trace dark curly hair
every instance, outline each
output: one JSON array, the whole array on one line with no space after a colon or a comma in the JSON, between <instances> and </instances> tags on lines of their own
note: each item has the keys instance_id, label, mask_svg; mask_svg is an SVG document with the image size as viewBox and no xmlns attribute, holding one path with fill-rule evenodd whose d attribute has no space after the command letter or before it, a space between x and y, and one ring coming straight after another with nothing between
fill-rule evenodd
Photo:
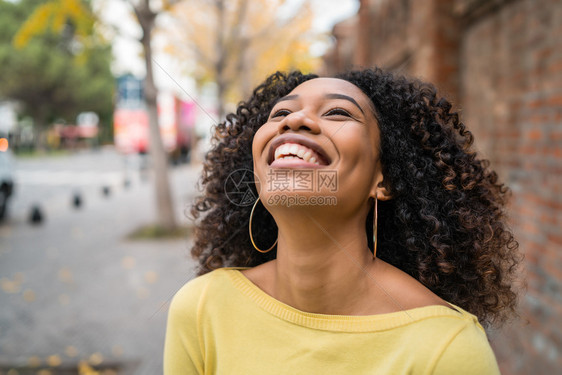
<instances>
[{"instance_id":1,"label":"dark curly hair","mask_svg":"<svg viewBox=\"0 0 562 375\"><path fill-rule=\"evenodd\" d=\"M510 190L498 180L497 174L489 168L489 162L478 158L472 148L473 138L447 100L439 97L433 85L374 69L344 73L336 76L357 86L368 96L374 105L380 130L381 162L385 185L393 199L379 203L377 257L397 267L412 276L440 297L475 314L483 325L500 324L515 312L517 297L514 281L520 257L516 240L506 225L505 206ZM251 207L237 205L227 197L229 176L239 179L243 170L253 170L252 143L254 134L266 121L275 102L302 83L318 76L294 72L287 74L276 72L256 88L248 101L239 104L236 113L228 115L225 121L216 126L212 149L207 153L201 181L205 194L198 198L191 211L197 222L192 253L200 262L199 275L226 266L255 266L275 258L275 250L265 254L253 250L247 230ZM255 230L258 243L274 243L277 233L274 220L264 209L265 213L254 222L265 223ZM367 235L372 239L372 212L366 221ZM257 195L256 186L250 186L252 193Z\"/></svg>"}]
</instances>

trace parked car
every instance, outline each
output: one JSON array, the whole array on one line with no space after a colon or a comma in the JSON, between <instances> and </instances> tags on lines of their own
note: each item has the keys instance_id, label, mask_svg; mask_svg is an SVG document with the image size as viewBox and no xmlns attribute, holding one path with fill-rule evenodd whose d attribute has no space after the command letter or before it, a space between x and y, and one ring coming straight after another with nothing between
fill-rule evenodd
<instances>
[{"instance_id":1,"label":"parked car","mask_svg":"<svg viewBox=\"0 0 562 375\"><path fill-rule=\"evenodd\" d=\"M4 151L0 151L0 221L5 217L7 209L9 199L13 193L14 185L14 159L10 149Z\"/></svg>"}]
</instances>

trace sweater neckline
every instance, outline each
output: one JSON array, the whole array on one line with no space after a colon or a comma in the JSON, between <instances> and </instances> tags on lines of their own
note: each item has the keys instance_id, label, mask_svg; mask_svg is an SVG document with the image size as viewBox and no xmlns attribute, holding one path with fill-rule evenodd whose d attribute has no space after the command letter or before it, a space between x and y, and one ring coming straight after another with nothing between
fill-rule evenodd
<instances>
[{"instance_id":1,"label":"sweater neckline","mask_svg":"<svg viewBox=\"0 0 562 375\"><path fill-rule=\"evenodd\" d=\"M432 305L399 311L372 315L334 315L305 312L288 305L270 296L246 277L241 271L248 268L238 267L227 267L220 269L225 272L236 289L255 303L263 310L285 321L301 326L320 330L344 332L369 332L386 330L418 322L427 319L441 317L464 320L472 320L478 323L477 317L450 302L449 304L459 311L441 305Z\"/></svg>"}]
</instances>

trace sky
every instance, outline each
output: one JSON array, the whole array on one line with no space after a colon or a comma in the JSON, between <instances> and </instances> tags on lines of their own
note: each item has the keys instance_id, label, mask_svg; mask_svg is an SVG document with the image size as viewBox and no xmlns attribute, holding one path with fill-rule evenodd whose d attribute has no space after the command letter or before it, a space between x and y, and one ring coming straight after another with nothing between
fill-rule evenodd
<instances>
[{"instance_id":1,"label":"sky","mask_svg":"<svg viewBox=\"0 0 562 375\"><path fill-rule=\"evenodd\" d=\"M108 35L113 34L113 40L114 60L112 68L114 74L118 75L126 73L131 73L140 77L144 76L144 63L141 57L141 46L137 39L140 35L140 29L135 20L129 5L123 0L94 0L94 7L99 13L105 23L119 29L119 34L108 32ZM289 0L290 3L298 4L303 1L311 1L315 14L313 27L320 32L329 32L334 24L351 16L357 12L359 0ZM188 77L183 77L178 73L179 68L165 56L155 56L160 66L154 66L155 78L159 87L164 88L171 85L179 84L190 88L193 84ZM317 46L315 52L320 53L329 46Z\"/></svg>"}]
</instances>

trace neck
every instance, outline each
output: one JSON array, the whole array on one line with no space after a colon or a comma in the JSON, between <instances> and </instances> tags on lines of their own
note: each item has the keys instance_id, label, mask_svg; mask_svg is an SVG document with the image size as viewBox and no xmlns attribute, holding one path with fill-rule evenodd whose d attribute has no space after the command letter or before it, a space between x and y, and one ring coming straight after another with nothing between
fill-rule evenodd
<instances>
[{"instance_id":1,"label":"neck","mask_svg":"<svg viewBox=\"0 0 562 375\"><path fill-rule=\"evenodd\" d=\"M365 306L365 296L371 286L368 275L374 264L372 255L367 249L364 222L361 218L338 221L335 216L321 215L313 215L308 212L300 215L275 216L279 230L277 258L275 262L275 273L271 293L277 299L300 310L315 313L343 315L360 315Z\"/></svg>"}]
</instances>

